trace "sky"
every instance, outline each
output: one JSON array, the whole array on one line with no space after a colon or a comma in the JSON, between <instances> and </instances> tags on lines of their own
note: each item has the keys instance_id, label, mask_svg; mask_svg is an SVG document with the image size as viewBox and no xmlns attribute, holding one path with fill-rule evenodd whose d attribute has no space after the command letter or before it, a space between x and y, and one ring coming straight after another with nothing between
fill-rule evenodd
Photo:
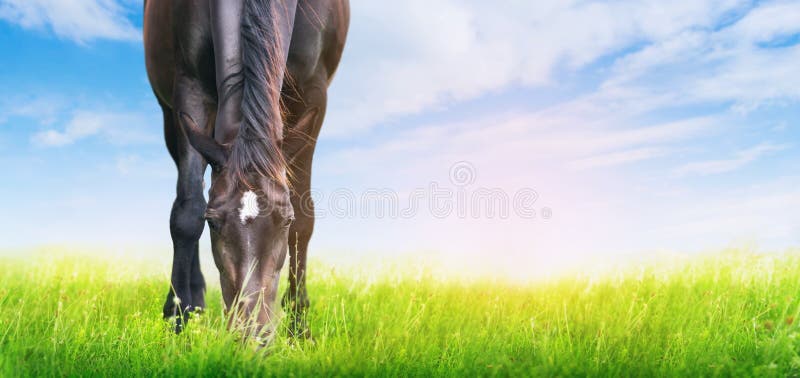
<instances>
[{"instance_id":1,"label":"sky","mask_svg":"<svg viewBox=\"0 0 800 378\"><path fill-rule=\"evenodd\" d=\"M503 267L529 272L585 260L676 251L687 253L742 246L778 252L800 244L800 1L677 0L633 1L508 0L495 2L455 0L389 2L352 0L349 36L342 61L329 92L328 112L315 155L313 186L319 214L311 249L316 256L401 256L408 253L455 256L460 264ZM168 219L174 192L176 171L163 145L161 115L146 78L141 38L142 0L0 0L0 166L3 170L0 249L10 250L41 245L138 246L140 251L170 251Z\"/></svg>"}]
</instances>

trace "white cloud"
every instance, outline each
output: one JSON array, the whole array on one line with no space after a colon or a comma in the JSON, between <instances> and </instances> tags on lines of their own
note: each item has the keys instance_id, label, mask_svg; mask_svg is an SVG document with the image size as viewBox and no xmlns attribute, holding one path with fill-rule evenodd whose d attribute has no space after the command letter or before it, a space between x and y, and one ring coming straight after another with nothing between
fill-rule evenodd
<instances>
[{"instance_id":1,"label":"white cloud","mask_svg":"<svg viewBox=\"0 0 800 378\"><path fill-rule=\"evenodd\" d=\"M159 139L147 129L155 123L143 114L135 113L103 112L84 111L80 110L74 112L62 130L50 129L39 132L32 136L32 143L42 146L60 146L69 145L86 138L94 136L100 136L112 143L120 144L141 143L151 143Z\"/></svg>"},{"instance_id":2,"label":"white cloud","mask_svg":"<svg viewBox=\"0 0 800 378\"><path fill-rule=\"evenodd\" d=\"M58 114L62 111L66 103L62 98L55 96L41 96L37 95L17 96L11 95L0 100L0 124L6 123L10 117L18 117L33 118L42 124L47 125L54 123L57 119Z\"/></svg>"},{"instance_id":3,"label":"white cloud","mask_svg":"<svg viewBox=\"0 0 800 378\"><path fill-rule=\"evenodd\" d=\"M800 59L800 45L791 47L780 49L771 49L754 53L743 54L721 65L714 76L709 78L701 78L695 83L696 96L702 100L731 102L735 111L748 112L761 106L775 103L800 101L800 71L797 64Z\"/></svg>"},{"instance_id":4,"label":"white cloud","mask_svg":"<svg viewBox=\"0 0 800 378\"><path fill-rule=\"evenodd\" d=\"M47 30L62 38L81 43L99 39L106 39L126 41L141 41L141 31L133 25L126 15L127 11L126 7L114 0L0 0L0 19L20 26L27 29L42 30Z\"/></svg>"},{"instance_id":5,"label":"white cloud","mask_svg":"<svg viewBox=\"0 0 800 378\"><path fill-rule=\"evenodd\" d=\"M646 160L662 156L666 154L665 149L649 147L607 153L577 160L569 164L572 168L580 170L594 168L615 166L630 163Z\"/></svg>"},{"instance_id":6,"label":"white cloud","mask_svg":"<svg viewBox=\"0 0 800 378\"><path fill-rule=\"evenodd\" d=\"M767 143L763 143L753 147L736 152L735 157L727 159L713 160L688 163L674 170L675 176L682 176L694 174L699 175L707 175L724 173L736 170L762 157L771 152L780 151L789 147L786 145L778 145Z\"/></svg>"},{"instance_id":7,"label":"white cloud","mask_svg":"<svg viewBox=\"0 0 800 378\"><path fill-rule=\"evenodd\" d=\"M754 9L750 12L741 20L729 28L726 33L736 38L737 42L758 43L768 42L778 36L788 36L797 33L800 29L800 8L796 0L785 0L783 1L777 1L767 2Z\"/></svg>"},{"instance_id":8,"label":"white cloud","mask_svg":"<svg viewBox=\"0 0 800 378\"><path fill-rule=\"evenodd\" d=\"M706 28L690 28L662 39L654 40L644 48L624 56L614 62L612 75L605 79L599 92L610 102L618 100L613 93L633 92L644 98L659 97L664 100L647 110L654 110L670 106L728 105L737 112L746 113L765 105L800 101L800 71L796 63L800 58L800 48L797 44L780 47L769 47L770 43L783 40L800 32L800 7L796 1L778 1L760 4L735 22L718 30Z\"/></svg>"},{"instance_id":9,"label":"white cloud","mask_svg":"<svg viewBox=\"0 0 800 378\"><path fill-rule=\"evenodd\" d=\"M440 124L427 124L394 133L383 142L373 141L367 146L343 149L324 160L317 160L322 170L337 174L356 173L353 178L364 177L375 179L375 173L365 174L373 171L375 166L390 167L388 180L446 172L449 164L461 160L469 160L499 180L501 176L525 177L518 172L551 172L555 176L566 174L564 167L574 170L613 166L631 162L665 157L681 149L679 144L698 138L711 136L724 130L728 120L720 117L698 117L646 125L635 125L624 112L606 112L594 108L593 100L578 101L562 104L536 112L483 116L469 120Z\"/></svg>"},{"instance_id":10,"label":"white cloud","mask_svg":"<svg viewBox=\"0 0 800 378\"><path fill-rule=\"evenodd\" d=\"M354 2L351 28L343 62L330 97L329 124L337 125L326 132L345 134L354 130L367 128L395 117L416 113L516 86L543 87L559 85L559 77L582 68L602 57L614 54L641 44L657 43L694 30L709 31L725 17L745 9L748 2L735 0L672 1L668 5L661 1L586 2L582 1L510 1L501 5L492 2L447 0L434 2L410 0L387 7L378 2Z\"/></svg>"}]
</instances>

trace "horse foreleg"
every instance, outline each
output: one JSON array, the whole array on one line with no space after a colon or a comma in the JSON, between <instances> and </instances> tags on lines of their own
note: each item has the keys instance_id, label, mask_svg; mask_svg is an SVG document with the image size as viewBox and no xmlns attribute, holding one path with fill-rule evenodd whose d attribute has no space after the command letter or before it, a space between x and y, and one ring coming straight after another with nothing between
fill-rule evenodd
<instances>
[{"instance_id":1,"label":"horse foreleg","mask_svg":"<svg viewBox=\"0 0 800 378\"><path fill-rule=\"evenodd\" d=\"M289 332L291 336L310 337L311 333L305 319L307 310L310 304L306 288L306 267L309 242L313 232L315 220L314 205L310 191L312 161L317 137L324 118L327 96L324 82L320 81L318 85L312 86L302 94L305 101L301 107L301 114L293 119L284 142L286 147L290 164L292 187L291 200L295 215L295 220L289 229L289 251L290 255L289 286L282 299L282 304L291 315Z\"/></svg>"},{"instance_id":2,"label":"horse foreleg","mask_svg":"<svg viewBox=\"0 0 800 378\"><path fill-rule=\"evenodd\" d=\"M290 228L289 235L289 251L290 255L289 278L289 285L282 299L282 305L289 312L290 320L289 332L291 336L311 337L305 318L306 312L310 304L306 288L306 266L309 242L312 234L315 220L313 202L308 191L295 187L303 192L292 194L292 201L295 212L295 220ZM303 209L298 211L299 207Z\"/></svg>"},{"instance_id":3,"label":"horse foreleg","mask_svg":"<svg viewBox=\"0 0 800 378\"><path fill-rule=\"evenodd\" d=\"M170 231L173 242L173 261L171 277L171 287L164 305L163 314L165 318L176 317L176 333L181 332L185 321L190 313L197 307L204 306L204 282L199 266L199 240L204 228L204 214L206 203L203 193L203 176L207 163L200 154L191 147L185 134L176 123L176 163L178 170L176 194L170 217ZM209 100L194 81L187 79L178 79L175 95L173 119L178 119L177 112L185 112L200 125L208 126L212 114Z\"/></svg>"}]
</instances>

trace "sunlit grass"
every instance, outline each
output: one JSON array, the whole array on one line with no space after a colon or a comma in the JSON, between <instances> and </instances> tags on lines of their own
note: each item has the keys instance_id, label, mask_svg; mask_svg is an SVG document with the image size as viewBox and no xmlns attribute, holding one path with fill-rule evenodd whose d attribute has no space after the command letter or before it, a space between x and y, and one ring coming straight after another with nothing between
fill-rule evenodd
<instances>
[{"instance_id":1,"label":"sunlit grass","mask_svg":"<svg viewBox=\"0 0 800 378\"><path fill-rule=\"evenodd\" d=\"M415 268L396 267L340 269L314 264L308 285L313 307L308 319L314 333L314 342L291 343L281 335L265 355L225 330L218 285L210 279L207 313L191 321L184 335L171 334L160 313L167 283L163 265L140 261L121 264L86 256L64 256L56 253L0 259L0 372L8 376L31 375L193 375L208 376L231 375L449 375L453 376L496 375L677 375L800 375L800 321L800 255L760 255L738 251L631 267L601 275L588 275L528 284L446 278Z\"/></svg>"}]
</instances>

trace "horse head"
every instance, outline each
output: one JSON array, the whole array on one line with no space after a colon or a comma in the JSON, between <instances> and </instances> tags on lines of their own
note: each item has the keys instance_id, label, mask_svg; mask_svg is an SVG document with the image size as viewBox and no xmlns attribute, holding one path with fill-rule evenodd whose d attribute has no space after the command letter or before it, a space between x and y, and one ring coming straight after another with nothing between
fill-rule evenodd
<instances>
[{"instance_id":1,"label":"horse head","mask_svg":"<svg viewBox=\"0 0 800 378\"><path fill-rule=\"evenodd\" d=\"M288 248L288 231L294 216L289 190L285 180L251 172L242 175L231 172L230 146L220 143L203 132L187 114L181 114L180 121L192 146L208 161L212 168L212 182L208 193L209 199L205 215L210 231L213 255L220 277L223 299L234 320L245 321L233 323L246 326L252 334L269 333L275 313L274 309L280 273Z\"/></svg>"}]
</instances>

